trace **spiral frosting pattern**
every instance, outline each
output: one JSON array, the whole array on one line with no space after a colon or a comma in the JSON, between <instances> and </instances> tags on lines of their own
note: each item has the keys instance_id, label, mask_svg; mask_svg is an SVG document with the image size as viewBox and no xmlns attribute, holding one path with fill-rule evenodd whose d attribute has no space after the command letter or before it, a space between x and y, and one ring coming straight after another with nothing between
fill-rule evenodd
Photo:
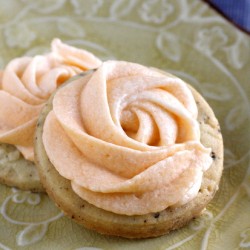
<instances>
[{"instance_id":1,"label":"spiral frosting pattern","mask_svg":"<svg viewBox=\"0 0 250 250\"><path fill-rule=\"evenodd\" d=\"M109 61L103 63L96 71L73 81L56 92L53 102L53 109L46 118L43 133L43 141L46 152L50 160L61 176L71 181L72 188L76 194L93 205L118 214L137 215L160 211L170 206L178 206L186 203L196 196L200 187L203 174L211 165L210 149L204 147L200 142L200 132L197 120L197 106L190 90L184 82L175 76L133 63L118 61Z\"/></svg>"},{"instance_id":2,"label":"spiral frosting pattern","mask_svg":"<svg viewBox=\"0 0 250 250\"><path fill-rule=\"evenodd\" d=\"M33 137L38 116L44 104L54 90L64 82L73 76L83 71L98 67L102 62L92 54L84 50L78 49L63 43L58 39L53 39L51 46L51 52L45 55L38 55L34 57L24 57L13 59L0 74L0 143L6 143L15 145L21 151L25 158L32 161L34 160L33 143Z\"/></svg>"}]
</instances>

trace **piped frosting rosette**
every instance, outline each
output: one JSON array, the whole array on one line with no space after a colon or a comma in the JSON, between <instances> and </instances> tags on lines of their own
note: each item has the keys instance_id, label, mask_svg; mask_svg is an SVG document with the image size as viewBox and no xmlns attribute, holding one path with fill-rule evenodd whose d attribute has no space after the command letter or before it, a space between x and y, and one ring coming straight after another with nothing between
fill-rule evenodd
<instances>
[{"instance_id":1,"label":"piped frosting rosette","mask_svg":"<svg viewBox=\"0 0 250 250\"><path fill-rule=\"evenodd\" d=\"M39 55L32 57L24 57L13 59L0 74L0 143L14 144L21 151L25 158L32 161L34 160L33 143L33 137L38 116L44 104L54 90L64 82L73 76L83 71L98 67L102 62L92 54L87 51L70 46L63 43L58 39L53 39L51 46L51 52L45 55Z\"/></svg>"},{"instance_id":2,"label":"piped frosting rosette","mask_svg":"<svg viewBox=\"0 0 250 250\"><path fill-rule=\"evenodd\" d=\"M197 194L200 188L203 174L211 165L210 149L204 147L200 141L200 131L197 119L197 106L190 90L183 81L173 76L137 64L118 61L109 61L103 63L96 71L71 82L56 92L53 102L53 109L46 118L43 133L43 143L49 159L61 176L71 181L72 188L78 196L99 208L119 214L130 215L140 215L163 210L170 206L179 206L193 199Z\"/></svg>"}]
</instances>

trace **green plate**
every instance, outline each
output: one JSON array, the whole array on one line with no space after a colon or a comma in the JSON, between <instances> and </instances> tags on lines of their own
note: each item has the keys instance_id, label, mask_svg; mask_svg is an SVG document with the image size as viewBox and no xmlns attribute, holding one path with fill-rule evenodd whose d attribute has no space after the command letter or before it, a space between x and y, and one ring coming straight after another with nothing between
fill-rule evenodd
<instances>
[{"instance_id":1,"label":"green plate","mask_svg":"<svg viewBox=\"0 0 250 250\"><path fill-rule=\"evenodd\" d=\"M222 179L220 189L202 217L192 222L184 228L162 237L144 240L130 240L103 236L83 228L62 215L45 194L35 194L0 185L0 249L45 249L100 250L141 249L145 250L196 249L250 249L250 243L250 127L250 84L250 37L238 30L218 15L203 2L196 0L104 0L52 0L0 0L0 65L2 69L12 58L25 55L32 55L47 52L51 41L55 36L69 44L89 50L104 60L113 59L130 61L166 70L179 76L191 84L202 93L213 108L221 124L225 147L225 168ZM4 160L0 151L0 162Z\"/></svg>"}]
</instances>

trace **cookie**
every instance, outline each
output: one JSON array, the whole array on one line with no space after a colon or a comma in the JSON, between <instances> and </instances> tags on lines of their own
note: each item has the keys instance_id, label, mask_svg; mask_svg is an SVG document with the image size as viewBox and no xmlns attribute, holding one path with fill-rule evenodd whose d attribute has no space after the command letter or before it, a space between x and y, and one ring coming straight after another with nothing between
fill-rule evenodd
<instances>
[{"instance_id":1,"label":"cookie","mask_svg":"<svg viewBox=\"0 0 250 250\"><path fill-rule=\"evenodd\" d=\"M41 183L37 170L33 162L24 159L24 158L20 152L15 146L7 144L0 144L0 183L10 186L15 187L19 187L20 189L33 191L34 192L43 192L44 190Z\"/></svg>"},{"instance_id":2,"label":"cookie","mask_svg":"<svg viewBox=\"0 0 250 250\"><path fill-rule=\"evenodd\" d=\"M160 236L183 226L200 215L206 206L212 199L218 189L223 167L223 144L219 124L211 108L199 93L190 86L181 81L180 85L191 90L179 95L182 100L181 110L184 106L193 111L192 117L196 117L196 123L189 115L184 118L179 117L176 121L186 127L174 138L178 143L174 146L165 141L172 139L164 135L161 129L147 140L151 144L147 146L145 142L133 143L128 137L134 139L133 129L136 123L135 117L129 114L121 123L126 135L122 133L123 138L127 139L135 149L125 149L129 155L132 151L140 161L139 155L142 154L145 160L151 159L150 166L143 166L144 162L137 167L137 161L130 170L126 169L126 163L132 160L116 154L106 154L106 147L98 153L99 144L92 148L92 152L96 151L94 155L82 154L82 157L91 158L91 161L86 162L90 168L81 173L73 175L67 169L74 168L74 161L64 172L55 158L56 153L60 156L59 162L66 156L66 160L72 158L70 150L76 146L78 138L68 147L68 151L54 151L53 146L49 147L45 139L48 133L56 133L51 135L59 149L64 147L64 143L68 143L68 138L72 137L67 123L57 127L54 122L56 130L47 130L51 118L55 112L57 117L65 116L59 112L63 103L66 107L70 106L57 96L68 98L78 96L77 92L69 92L70 88L74 85L75 90L87 91L88 82L91 81L91 88L96 82L99 89L98 81L102 81L103 75L110 71L112 72L107 81L109 85L104 88L109 89L116 84L114 79L120 79L117 83L125 87L106 95L110 105L111 115L113 108L112 103L119 94L126 90L124 79L127 77L143 84L142 79L138 75L143 74L143 81L154 82L158 89L154 93L161 94L163 89L173 93L178 87L179 79L169 74L163 74L139 65L125 62L114 62L110 61L103 64L96 72L73 81L56 93L56 98L52 97L40 115L36 131L35 154L36 163L41 180L48 194L57 205L66 215L88 228L104 234L132 238L144 238ZM205 168L200 172L190 163L197 164L195 157L190 156L190 152L195 153L204 154L199 162L204 161ZM94 133L88 126L88 121L81 128L80 118L72 111L72 116L78 121L77 125L93 139ZM124 147L124 142L117 140L118 146L113 146L115 139L109 144L110 137L107 137L105 143L119 150ZM116 165L115 173L110 173L112 167L107 163L117 160L121 161L121 169ZM168 155L167 160L162 158L156 164L152 158L157 154L163 153ZM192 130L189 125L185 125L185 119L189 119L189 123L199 127L200 135ZM191 92L197 106L197 114L193 103L189 104L182 97L190 98ZM170 108L173 115L166 119L176 118L177 113L175 109L179 104L174 103ZM56 140L58 130L69 132L69 137L60 136L60 140ZM100 163L97 158L103 153L108 158L103 160L104 169L100 169ZM81 91L81 114L83 114L84 100L85 95ZM176 170L165 173L169 166L174 166ZM103 144L99 140L106 135L97 135L98 143ZM165 85L166 77L170 79L171 85ZM158 196L167 200L154 202ZM132 97L133 107L139 104ZM87 149L78 147L75 154L81 151ZM127 111L131 107L131 103L123 109ZM182 166L170 165L178 163L182 162ZM167 93L168 100L175 102ZM99 99L92 101L98 106ZM169 148L174 148L177 152L171 150L166 153ZM164 86L158 92L159 84ZM189 178L196 178L189 184ZM133 90L131 95L140 93ZM159 134L165 139L158 140ZM87 176L82 186L80 180L84 179ZM133 124L127 122L128 116ZM149 92L143 93L143 99ZM148 151L153 152L149 154L153 157L148 157ZM90 107L92 116L96 119ZM202 145L196 148L200 141ZM110 181L104 179L110 176ZM170 183L164 184L165 179ZM160 177L156 181L151 179ZM88 97L93 98L89 92ZM101 126L106 126L104 121ZM72 100L70 105L74 105ZM137 125L137 135L139 130ZM148 178L146 172L150 174ZM95 89L94 94L98 93ZM166 160L167 164L163 164ZM92 182L93 178L96 182Z\"/></svg>"},{"instance_id":3,"label":"cookie","mask_svg":"<svg viewBox=\"0 0 250 250\"><path fill-rule=\"evenodd\" d=\"M33 142L37 119L40 112L51 93L69 79L83 71L98 67L102 62L89 52L63 43L58 39L54 39L51 44L51 51L47 54L31 57L25 56L11 60L0 74L0 150L1 154L0 167L0 183L26 190L37 191L43 191L37 171L34 165L34 157Z\"/></svg>"}]
</instances>

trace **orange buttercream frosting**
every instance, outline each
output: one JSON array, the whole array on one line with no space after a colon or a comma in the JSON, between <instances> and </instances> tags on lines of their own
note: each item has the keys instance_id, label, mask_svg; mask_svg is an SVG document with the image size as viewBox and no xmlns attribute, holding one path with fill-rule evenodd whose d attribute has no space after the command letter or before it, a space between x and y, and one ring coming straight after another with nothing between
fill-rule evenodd
<instances>
[{"instance_id":1,"label":"orange buttercream frosting","mask_svg":"<svg viewBox=\"0 0 250 250\"><path fill-rule=\"evenodd\" d=\"M84 50L72 47L63 43L58 39L53 39L51 46L51 52L45 55L38 55L34 57L25 57L17 58L9 62L5 69L0 74L0 143L14 144L21 151L25 158L32 161L34 160L33 143L33 137L38 116L44 104L55 89L65 81L80 72L98 67L102 62L92 54Z\"/></svg>"},{"instance_id":2,"label":"orange buttercream frosting","mask_svg":"<svg viewBox=\"0 0 250 250\"><path fill-rule=\"evenodd\" d=\"M56 92L53 102L53 109L46 118L43 135L43 141L48 157L61 176L71 180L72 188L77 195L92 204L105 210L119 214L138 215L160 211L168 207L181 205L193 199L197 194L200 187L203 173L211 166L210 149L205 148L200 142L200 132L197 120L197 107L191 92L185 83L176 77L137 64L117 61L109 61L103 63L96 71L73 81Z\"/></svg>"}]
</instances>

